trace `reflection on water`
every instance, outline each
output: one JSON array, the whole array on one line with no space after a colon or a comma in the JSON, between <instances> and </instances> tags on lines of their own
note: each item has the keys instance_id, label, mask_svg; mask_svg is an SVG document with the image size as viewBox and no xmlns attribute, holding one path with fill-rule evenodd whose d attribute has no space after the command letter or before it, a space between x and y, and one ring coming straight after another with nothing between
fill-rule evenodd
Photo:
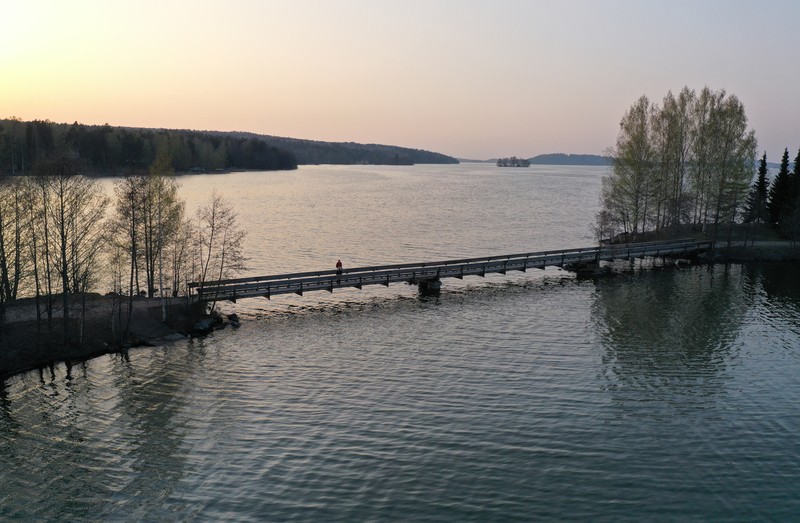
<instances>
[{"instance_id":1,"label":"reflection on water","mask_svg":"<svg viewBox=\"0 0 800 523\"><path fill-rule=\"evenodd\" d=\"M262 519L362 520L367 519L589 519L788 519L800 508L794 494L800 486L799 418L795 413L800 365L797 303L763 289L772 268L718 266L646 272L593 282L547 277L540 272L512 283L492 282L444 292L438 300L399 297L352 304L344 303L248 321L240 329L165 348L137 349L126 355L104 356L68 370L64 365L15 378L2 389L0 431L0 518L91 520Z\"/></svg>"},{"instance_id":2,"label":"reflection on water","mask_svg":"<svg viewBox=\"0 0 800 523\"><path fill-rule=\"evenodd\" d=\"M751 279L756 281L763 290L771 304L780 305L785 302L796 307L800 304L800 270L792 263L764 263L762 264L753 264L747 268L748 274Z\"/></svg>"},{"instance_id":3,"label":"reflection on water","mask_svg":"<svg viewBox=\"0 0 800 523\"><path fill-rule=\"evenodd\" d=\"M624 276L620 279L599 281L595 304L595 317L601 324L603 344L606 348L605 361L612 387L634 388L665 387L690 395L697 392L708 393L715 387L721 386L719 374L725 372L727 358L741 326L742 317L747 308L750 294L748 279L740 266L726 266L695 267L689 271L668 270L655 272L644 279L638 274Z\"/></svg>"}]
</instances>

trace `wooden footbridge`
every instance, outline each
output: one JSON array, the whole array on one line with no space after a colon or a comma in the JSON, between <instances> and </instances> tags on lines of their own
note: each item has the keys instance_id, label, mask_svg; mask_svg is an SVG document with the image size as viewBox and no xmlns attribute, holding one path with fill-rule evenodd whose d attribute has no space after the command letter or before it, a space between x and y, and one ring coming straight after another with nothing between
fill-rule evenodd
<instances>
[{"instance_id":1,"label":"wooden footbridge","mask_svg":"<svg viewBox=\"0 0 800 523\"><path fill-rule=\"evenodd\" d=\"M202 302L221 301L235 301L242 298L269 297L281 294L294 293L302 296L305 292L318 291L333 292L335 288L352 287L360 289L368 285L385 285L400 282L418 285L422 293L435 293L439 291L442 278L460 278L471 275L482 276L491 273L505 274L510 271L526 271L530 269L543 269L548 266L560 267L579 272L597 270L600 261L654 257L691 257L712 248L712 242L688 239L663 242L653 242L582 248L431 262L387 265L346 269L339 273L335 270L329 270L189 283L194 299Z\"/></svg>"}]
</instances>

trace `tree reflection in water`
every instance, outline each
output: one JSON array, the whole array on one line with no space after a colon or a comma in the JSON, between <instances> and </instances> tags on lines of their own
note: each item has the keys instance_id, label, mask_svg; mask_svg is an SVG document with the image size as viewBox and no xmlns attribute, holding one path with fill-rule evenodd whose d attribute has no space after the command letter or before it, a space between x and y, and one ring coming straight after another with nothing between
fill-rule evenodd
<instances>
[{"instance_id":1,"label":"tree reflection in water","mask_svg":"<svg viewBox=\"0 0 800 523\"><path fill-rule=\"evenodd\" d=\"M603 357L606 376L612 389L645 389L666 387L676 394L712 394L722 386L727 358L741 327L742 318L752 297L753 278L739 266L695 266L682 270L645 271L616 278L598 281L594 311L605 352Z\"/></svg>"}]
</instances>

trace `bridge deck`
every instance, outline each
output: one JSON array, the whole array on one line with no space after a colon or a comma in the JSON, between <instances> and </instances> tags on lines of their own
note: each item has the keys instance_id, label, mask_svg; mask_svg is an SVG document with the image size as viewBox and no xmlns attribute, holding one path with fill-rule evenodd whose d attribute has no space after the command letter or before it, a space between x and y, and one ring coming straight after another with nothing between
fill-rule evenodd
<instances>
[{"instance_id":1,"label":"bridge deck","mask_svg":"<svg viewBox=\"0 0 800 523\"><path fill-rule=\"evenodd\" d=\"M305 292L322 290L332 292L336 288L350 287L361 288L367 285L388 285L395 282L419 283L437 281L443 278L460 278L471 275L483 276L489 273L505 273L509 271L525 271L529 269L543 269L547 266L570 267L617 259L688 255L695 254L711 248L711 242L704 242L689 239L664 242L654 242L548 251L421 263L410 263L345 269L340 275L334 270L295 273L190 283L190 289L194 289L196 298L200 301L235 301L242 298L255 297L269 297L280 294L293 293L301 295Z\"/></svg>"}]
</instances>

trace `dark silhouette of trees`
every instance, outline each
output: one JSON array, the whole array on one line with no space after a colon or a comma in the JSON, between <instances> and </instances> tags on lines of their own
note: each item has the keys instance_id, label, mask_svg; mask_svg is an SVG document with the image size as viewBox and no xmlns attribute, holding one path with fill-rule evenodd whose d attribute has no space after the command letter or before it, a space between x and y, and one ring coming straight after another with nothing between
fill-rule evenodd
<instances>
[{"instance_id":1,"label":"dark silhouette of trees","mask_svg":"<svg viewBox=\"0 0 800 523\"><path fill-rule=\"evenodd\" d=\"M791 178L791 192L792 196L790 208L790 212L792 227L792 231L791 240L796 241L800 235L800 148L794 162L794 166Z\"/></svg>"},{"instance_id":2,"label":"dark silhouette of trees","mask_svg":"<svg viewBox=\"0 0 800 523\"><path fill-rule=\"evenodd\" d=\"M60 124L47 121L25 122L12 118L0 121L0 174L30 174L30 168L36 160L56 151L65 151L81 162L81 172L85 174L112 175L144 174L153 163L160 148L166 148L175 171L198 172L237 169L265 170L294 169L299 164L364 164L409 165L416 163L459 163L456 159L439 153L395 146L346 142L326 142L261 135L252 133L128 128L107 125Z\"/></svg>"},{"instance_id":3,"label":"dark silhouette of trees","mask_svg":"<svg viewBox=\"0 0 800 523\"><path fill-rule=\"evenodd\" d=\"M26 255L25 244L30 228L25 206L26 201L24 185L20 179L0 180L0 318L2 318L2 305L16 299L20 284L28 264L28 256Z\"/></svg>"},{"instance_id":4,"label":"dark silhouette of trees","mask_svg":"<svg viewBox=\"0 0 800 523\"><path fill-rule=\"evenodd\" d=\"M781 228L781 222L784 222L789 213L789 208L792 189L789 168L789 157L788 148L786 148L783 154L779 170L770 187L768 207L770 223L777 228Z\"/></svg>"},{"instance_id":5,"label":"dark silhouette of trees","mask_svg":"<svg viewBox=\"0 0 800 523\"><path fill-rule=\"evenodd\" d=\"M795 159L792 171L788 169L789 159L787 147L783 155L778 174L774 180L770 189L769 205L769 214L772 225L785 237L795 240L800 236L800 149Z\"/></svg>"},{"instance_id":6,"label":"dark silhouette of trees","mask_svg":"<svg viewBox=\"0 0 800 523\"><path fill-rule=\"evenodd\" d=\"M256 138L239 138L234 140L230 140L226 142L227 152L229 156L231 164L239 168L265 170L290 169L296 167L296 163L293 159L293 155L287 151L281 151L275 147L268 144L264 141Z\"/></svg>"},{"instance_id":7,"label":"dark silhouette of trees","mask_svg":"<svg viewBox=\"0 0 800 523\"><path fill-rule=\"evenodd\" d=\"M245 137L239 134L179 130L147 129L85 125L75 122L71 124L58 124L47 121L24 122L16 119L0 120L0 173L19 174L31 174L31 166L39 159L47 158L57 151L79 161L81 172L85 174L118 175L133 173L144 174L156 159L159 150L165 149L171 160L171 169L178 171L208 171L237 169L272 170L297 168L297 161L293 152L269 142L267 137L252 135Z\"/></svg>"},{"instance_id":8,"label":"dark silhouette of trees","mask_svg":"<svg viewBox=\"0 0 800 523\"><path fill-rule=\"evenodd\" d=\"M751 188L746 201L746 216L745 221L748 223L761 223L765 224L769 222L768 204L769 194L769 183L767 179L767 157L765 152L759 164L758 175Z\"/></svg>"}]
</instances>

